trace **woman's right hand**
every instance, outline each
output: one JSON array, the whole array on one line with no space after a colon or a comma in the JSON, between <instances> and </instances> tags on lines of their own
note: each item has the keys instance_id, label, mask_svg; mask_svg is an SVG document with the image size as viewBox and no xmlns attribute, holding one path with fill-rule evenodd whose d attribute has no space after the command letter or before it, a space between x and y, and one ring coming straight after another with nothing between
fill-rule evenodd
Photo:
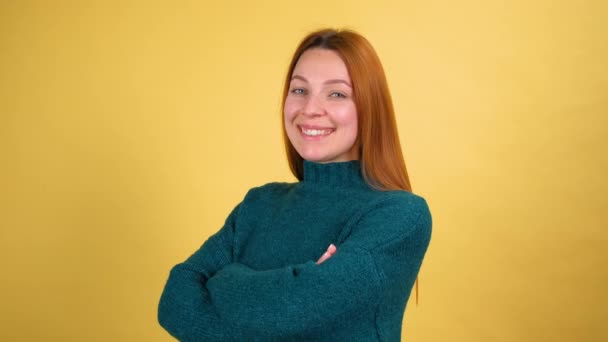
<instances>
[{"instance_id":1,"label":"woman's right hand","mask_svg":"<svg viewBox=\"0 0 608 342\"><path fill-rule=\"evenodd\" d=\"M337 250L337 249L334 244L330 244L327 250L319 259L316 263L316 264L320 264L331 257Z\"/></svg>"}]
</instances>

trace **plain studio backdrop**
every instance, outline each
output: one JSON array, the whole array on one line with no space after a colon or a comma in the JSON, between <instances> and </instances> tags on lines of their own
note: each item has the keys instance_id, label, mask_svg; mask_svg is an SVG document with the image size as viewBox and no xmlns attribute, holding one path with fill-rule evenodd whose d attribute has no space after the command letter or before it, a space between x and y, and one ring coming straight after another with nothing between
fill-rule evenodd
<instances>
[{"instance_id":1,"label":"plain studio backdrop","mask_svg":"<svg viewBox=\"0 0 608 342\"><path fill-rule=\"evenodd\" d=\"M384 65L393 96L404 153L415 192L427 198L434 217L433 237L420 274L420 304L416 306L412 296L406 312L403 336L406 341L607 341L606 318L608 314L608 180L608 2L600 0L476 1L260 1L2 1L0 11L0 341L171 341L156 321L157 303L171 266L189 256L217 229L249 188L272 181L293 181L282 149L280 102L282 83L293 48L308 31L323 27L350 27L363 33L374 45Z\"/></svg>"}]
</instances>

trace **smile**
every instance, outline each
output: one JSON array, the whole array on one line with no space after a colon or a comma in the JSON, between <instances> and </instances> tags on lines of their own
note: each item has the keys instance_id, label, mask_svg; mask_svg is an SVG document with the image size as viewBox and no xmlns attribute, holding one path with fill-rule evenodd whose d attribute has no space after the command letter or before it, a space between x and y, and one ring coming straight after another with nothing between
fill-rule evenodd
<instances>
[{"instance_id":1,"label":"smile","mask_svg":"<svg viewBox=\"0 0 608 342\"><path fill-rule=\"evenodd\" d=\"M335 130L331 129L327 129L309 128L300 127L301 132L306 136L313 137L325 136L330 134Z\"/></svg>"}]
</instances>

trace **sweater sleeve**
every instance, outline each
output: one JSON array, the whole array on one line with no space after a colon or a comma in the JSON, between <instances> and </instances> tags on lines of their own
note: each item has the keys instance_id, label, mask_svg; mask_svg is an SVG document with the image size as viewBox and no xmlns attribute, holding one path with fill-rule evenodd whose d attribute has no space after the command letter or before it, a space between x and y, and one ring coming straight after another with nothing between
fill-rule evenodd
<instances>
[{"instance_id":1,"label":"sweater sleeve","mask_svg":"<svg viewBox=\"0 0 608 342\"><path fill-rule=\"evenodd\" d=\"M403 289L398 295L407 298L430 240L431 223L428 208L424 200L404 203L403 196L380 202L363 214L353 226L351 232L331 258L319 265L313 261L272 270L255 270L238 263L229 264L210 278L206 285L209 291L211 303L222 319L272 338L305 335L343 324L359 316L373 312L386 292L396 288Z\"/></svg>"},{"instance_id":2,"label":"sweater sleeve","mask_svg":"<svg viewBox=\"0 0 608 342\"><path fill-rule=\"evenodd\" d=\"M214 309L210 304L209 295L205 284L210 277L232 260L232 240L234 235L235 223L239 210L239 205L233 210L220 230L206 240L199 250L182 263L178 264L172 268L160 299L158 310L158 319L160 324L173 336L181 341L194 341L205 339L220 341L231 340L238 340L241 333L236 327L225 320L220 319Z\"/></svg>"}]
</instances>

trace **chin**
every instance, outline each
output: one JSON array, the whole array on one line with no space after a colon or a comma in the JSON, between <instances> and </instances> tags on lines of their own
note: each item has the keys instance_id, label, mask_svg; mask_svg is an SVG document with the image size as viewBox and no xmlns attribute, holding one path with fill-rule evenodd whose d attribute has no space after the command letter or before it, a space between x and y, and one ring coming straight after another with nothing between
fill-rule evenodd
<instances>
[{"instance_id":1,"label":"chin","mask_svg":"<svg viewBox=\"0 0 608 342\"><path fill-rule=\"evenodd\" d=\"M312 162L319 163L323 163L327 162L328 159L326 158L313 157L304 155L304 156L301 155L303 159Z\"/></svg>"},{"instance_id":2,"label":"chin","mask_svg":"<svg viewBox=\"0 0 608 342\"><path fill-rule=\"evenodd\" d=\"M303 159L311 162L322 163L326 162L332 159L328 156L317 153L299 153L300 155Z\"/></svg>"},{"instance_id":3,"label":"chin","mask_svg":"<svg viewBox=\"0 0 608 342\"><path fill-rule=\"evenodd\" d=\"M302 158L308 161L318 163L328 163L346 161L345 159L338 158L330 156L307 155L302 155L301 153Z\"/></svg>"}]
</instances>

